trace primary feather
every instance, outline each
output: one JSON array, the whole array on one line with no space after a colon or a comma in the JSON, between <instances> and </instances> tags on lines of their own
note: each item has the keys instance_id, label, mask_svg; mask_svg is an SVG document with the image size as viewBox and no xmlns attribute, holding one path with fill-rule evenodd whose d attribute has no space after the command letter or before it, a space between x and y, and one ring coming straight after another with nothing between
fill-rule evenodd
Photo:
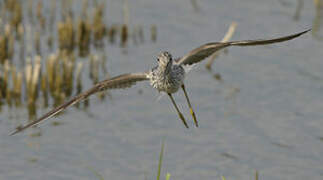
<instances>
[{"instance_id":1,"label":"primary feather","mask_svg":"<svg viewBox=\"0 0 323 180\"><path fill-rule=\"evenodd\" d=\"M69 107L87 98L91 95L104 90L109 89L121 89L128 88L135 84L138 81L148 80L147 75L146 73L133 73L131 74L125 74L111 78L112 79L107 79L96 84L90 89L74 97L68 101L50 111L38 119L29 123L24 126L18 126L15 131L9 135L13 135L22 131L43 121L55 115Z\"/></svg>"},{"instance_id":2,"label":"primary feather","mask_svg":"<svg viewBox=\"0 0 323 180\"><path fill-rule=\"evenodd\" d=\"M222 42L218 42L208 43L201 46L191 51L190 52L179 59L178 59L176 63L182 65L191 65L199 62L203 60L217 51L230 46L249 46L264 45L276 43L290 40L300 36L305 33L309 31L310 31L310 29L299 33L287 36L271 39L247 40L240 41Z\"/></svg>"}]
</instances>

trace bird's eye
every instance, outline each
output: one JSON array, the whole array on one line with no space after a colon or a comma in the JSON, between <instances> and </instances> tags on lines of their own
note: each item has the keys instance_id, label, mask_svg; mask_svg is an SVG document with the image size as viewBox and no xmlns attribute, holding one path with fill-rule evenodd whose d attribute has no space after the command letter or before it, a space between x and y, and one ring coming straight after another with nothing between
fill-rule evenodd
<instances>
[{"instance_id":1,"label":"bird's eye","mask_svg":"<svg viewBox=\"0 0 323 180\"><path fill-rule=\"evenodd\" d=\"M158 63L159 62L159 58L157 58Z\"/></svg>"}]
</instances>

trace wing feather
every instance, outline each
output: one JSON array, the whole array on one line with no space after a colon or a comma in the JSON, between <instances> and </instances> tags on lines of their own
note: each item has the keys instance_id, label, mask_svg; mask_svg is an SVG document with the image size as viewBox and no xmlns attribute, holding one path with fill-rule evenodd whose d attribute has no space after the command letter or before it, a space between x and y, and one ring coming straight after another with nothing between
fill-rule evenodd
<instances>
[{"instance_id":1,"label":"wing feather","mask_svg":"<svg viewBox=\"0 0 323 180\"><path fill-rule=\"evenodd\" d=\"M125 74L101 81L95 85L90 89L80 94L73 97L73 98L66 102L53 109L38 119L27 124L23 126L18 126L15 131L9 135L13 135L22 131L43 121L55 115L69 107L87 98L91 95L104 90L109 89L121 89L128 88L135 84L136 82L141 81L148 80L147 75L146 73L133 73L129 74Z\"/></svg>"},{"instance_id":2,"label":"wing feather","mask_svg":"<svg viewBox=\"0 0 323 180\"><path fill-rule=\"evenodd\" d=\"M222 42L218 42L208 43L201 46L195 49L194 49L187 54L185 55L176 62L178 64L185 65L189 65L197 63L203 60L207 57L211 55L215 52L221 49L231 46L248 46L265 45L270 44L277 43L290 40L300 36L309 31L310 31L310 29L299 33L287 36L271 39L246 40L240 41Z\"/></svg>"}]
</instances>

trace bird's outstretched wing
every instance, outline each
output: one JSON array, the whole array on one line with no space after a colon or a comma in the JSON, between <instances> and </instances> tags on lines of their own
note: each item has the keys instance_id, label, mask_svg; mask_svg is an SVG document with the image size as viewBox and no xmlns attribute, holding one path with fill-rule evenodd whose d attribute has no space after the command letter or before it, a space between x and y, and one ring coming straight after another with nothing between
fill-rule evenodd
<instances>
[{"instance_id":1,"label":"bird's outstretched wing","mask_svg":"<svg viewBox=\"0 0 323 180\"><path fill-rule=\"evenodd\" d=\"M62 111L68 107L73 105L95 93L108 89L119 89L128 88L135 84L137 81L141 81L148 80L147 73L132 73L128 74L125 74L111 78L112 79L107 79L96 84L90 89L78 95L77 95L68 101L48 112L38 119L27 124L23 126L18 126L15 131L10 134L11 135L18 133L51 117Z\"/></svg>"},{"instance_id":2,"label":"bird's outstretched wing","mask_svg":"<svg viewBox=\"0 0 323 180\"><path fill-rule=\"evenodd\" d=\"M221 42L214 42L205 44L195 49L194 49L176 61L177 64L185 65L189 65L197 63L201 61L211 55L215 52L221 49L231 46L250 46L263 45L276 43L290 40L300 36L305 33L309 31L310 31L310 29L299 33L287 36L271 39L245 40L241 41Z\"/></svg>"}]
</instances>

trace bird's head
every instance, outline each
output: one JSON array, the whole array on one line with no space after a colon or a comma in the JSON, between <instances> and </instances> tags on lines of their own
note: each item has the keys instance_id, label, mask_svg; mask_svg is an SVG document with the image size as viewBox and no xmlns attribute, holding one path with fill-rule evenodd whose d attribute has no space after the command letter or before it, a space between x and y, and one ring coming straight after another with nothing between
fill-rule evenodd
<instances>
[{"instance_id":1,"label":"bird's head","mask_svg":"<svg viewBox=\"0 0 323 180\"><path fill-rule=\"evenodd\" d=\"M171 54L169 52L165 51L163 52L161 52L157 57L157 59L159 67L164 67L166 68L171 66L172 64L173 59Z\"/></svg>"}]
</instances>

